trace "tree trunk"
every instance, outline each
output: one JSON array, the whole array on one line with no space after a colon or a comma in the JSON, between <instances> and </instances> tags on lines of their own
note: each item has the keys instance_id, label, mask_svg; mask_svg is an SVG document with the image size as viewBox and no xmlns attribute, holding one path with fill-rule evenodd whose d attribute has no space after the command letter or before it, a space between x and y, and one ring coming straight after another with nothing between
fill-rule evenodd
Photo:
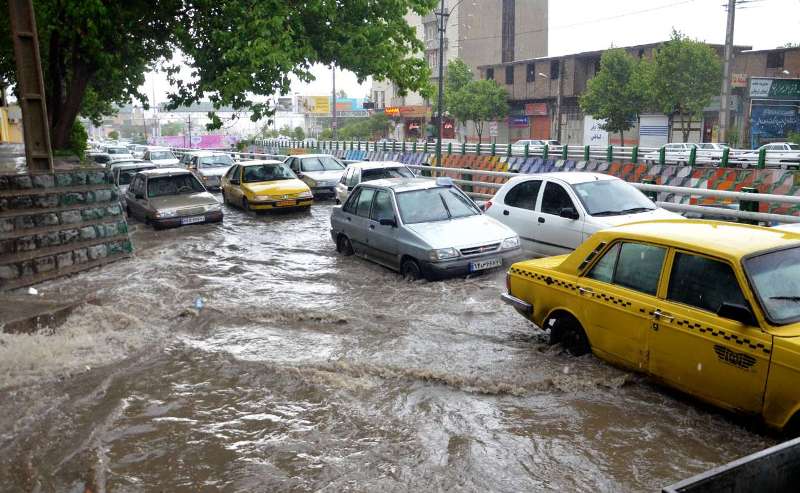
<instances>
[{"instance_id":1,"label":"tree trunk","mask_svg":"<svg viewBox=\"0 0 800 493\"><path fill-rule=\"evenodd\" d=\"M477 135L478 135L479 143L480 145L482 142L483 123L474 122L475 127Z\"/></svg>"},{"instance_id":2,"label":"tree trunk","mask_svg":"<svg viewBox=\"0 0 800 493\"><path fill-rule=\"evenodd\" d=\"M683 119L686 126L682 126L683 138L683 142L686 143L688 142L689 135L691 131L691 124L693 120L692 116L690 114L689 118L688 123L685 123L685 118Z\"/></svg>"},{"instance_id":3,"label":"tree trunk","mask_svg":"<svg viewBox=\"0 0 800 493\"><path fill-rule=\"evenodd\" d=\"M620 136L620 146L624 146L624 132L621 128L619 132Z\"/></svg>"},{"instance_id":4,"label":"tree trunk","mask_svg":"<svg viewBox=\"0 0 800 493\"><path fill-rule=\"evenodd\" d=\"M66 96L63 102L56 102L57 106L51 109L47 108L52 112L51 141L53 149L64 149L68 147L70 139L72 128L78 115L90 80L93 75L85 64L80 62L73 63L72 77L66 92Z\"/></svg>"}]
</instances>

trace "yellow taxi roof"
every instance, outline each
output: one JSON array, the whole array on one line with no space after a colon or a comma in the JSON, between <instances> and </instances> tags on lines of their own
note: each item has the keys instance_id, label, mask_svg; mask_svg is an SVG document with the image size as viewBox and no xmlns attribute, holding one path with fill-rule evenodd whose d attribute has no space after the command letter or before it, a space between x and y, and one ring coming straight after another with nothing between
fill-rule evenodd
<instances>
[{"instance_id":1,"label":"yellow taxi roof","mask_svg":"<svg viewBox=\"0 0 800 493\"><path fill-rule=\"evenodd\" d=\"M664 244L689 250L703 252L720 257L736 259L758 252L792 246L800 246L800 234L772 228L717 221L702 220L674 219L640 222L614 227L601 232L614 238L623 237Z\"/></svg>"}]
</instances>

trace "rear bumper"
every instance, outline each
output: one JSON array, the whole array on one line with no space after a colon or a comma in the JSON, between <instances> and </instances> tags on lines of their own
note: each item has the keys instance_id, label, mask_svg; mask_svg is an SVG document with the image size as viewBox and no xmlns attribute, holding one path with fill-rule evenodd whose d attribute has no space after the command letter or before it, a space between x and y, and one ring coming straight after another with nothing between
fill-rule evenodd
<instances>
[{"instance_id":1,"label":"rear bumper","mask_svg":"<svg viewBox=\"0 0 800 493\"><path fill-rule=\"evenodd\" d=\"M321 187L317 188L311 188L312 193L315 199L323 199L321 198L330 199L335 198L336 194L335 187Z\"/></svg>"},{"instance_id":2,"label":"rear bumper","mask_svg":"<svg viewBox=\"0 0 800 493\"><path fill-rule=\"evenodd\" d=\"M520 313L528 318L532 317L533 311L533 305L513 296L509 293L502 293L501 296L501 300L507 304L513 307Z\"/></svg>"},{"instance_id":3,"label":"rear bumper","mask_svg":"<svg viewBox=\"0 0 800 493\"><path fill-rule=\"evenodd\" d=\"M478 272L484 272L499 269L508 264L510 260L515 259L522 251L518 248L500 253L495 253L467 258L460 258L452 260L437 262L423 261L419 264L424 276L429 279L440 279L463 276L473 273L470 269L470 263L477 262L498 258L500 258L502 262L500 266L490 269L483 270Z\"/></svg>"},{"instance_id":4,"label":"rear bumper","mask_svg":"<svg viewBox=\"0 0 800 493\"><path fill-rule=\"evenodd\" d=\"M157 228L170 228L179 227L183 225L181 221L185 216L181 217L177 217L156 219L151 219L150 221L153 226ZM208 212L204 214L205 219L204 221L191 224L197 224L223 222L223 211L217 211L215 212Z\"/></svg>"}]
</instances>

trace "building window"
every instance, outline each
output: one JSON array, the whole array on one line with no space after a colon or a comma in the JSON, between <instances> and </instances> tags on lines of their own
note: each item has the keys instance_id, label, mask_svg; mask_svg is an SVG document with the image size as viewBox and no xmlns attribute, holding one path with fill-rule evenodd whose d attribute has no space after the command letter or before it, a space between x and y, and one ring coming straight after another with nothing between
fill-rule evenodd
<instances>
[{"instance_id":1,"label":"building window","mask_svg":"<svg viewBox=\"0 0 800 493\"><path fill-rule=\"evenodd\" d=\"M437 76L436 71L438 70L439 58L439 54L438 50L432 50L427 53L427 60L428 64L431 68L434 73L434 76Z\"/></svg>"},{"instance_id":2,"label":"building window","mask_svg":"<svg viewBox=\"0 0 800 493\"><path fill-rule=\"evenodd\" d=\"M556 60L550 62L550 78L551 80L555 80L559 79L560 75L560 61Z\"/></svg>"},{"instance_id":3,"label":"building window","mask_svg":"<svg viewBox=\"0 0 800 493\"><path fill-rule=\"evenodd\" d=\"M486 80L494 80L494 68L487 68L486 71Z\"/></svg>"},{"instance_id":4,"label":"building window","mask_svg":"<svg viewBox=\"0 0 800 493\"><path fill-rule=\"evenodd\" d=\"M429 22L424 25L424 41L435 40L437 37L438 25L438 21L434 22Z\"/></svg>"},{"instance_id":5,"label":"building window","mask_svg":"<svg viewBox=\"0 0 800 493\"><path fill-rule=\"evenodd\" d=\"M507 66L505 69L505 81L507 85L510 85L514 83L514 67L512 66Z\"/></svg>"},{"instance_id":6,"label":"building window","mask_svg":"<svg viewBox=\"0 0 800 493\"><path fill-rule=\"evenodd\" d=\"M504 63L510 62L514 60L515 44L515 12L516 8L515 4L515 0L503 0L502 5L502 27L501 38L502 46L501 61Z\"/></svg>"},{"instance_id":7,"label":"building window","mask_svg":"<svg viewBox=\"0 0 800 493\"><path fill-rule=\"evenodd\" d=\"M785 52L781 51L779 52L772 52L767 54L767 69L782 69L784 66L784 56Z\"/></svg>"},{"instance_id":8,"label":"building window","mask_svg":"<svg viewBox=\"0 0 800 493\"><path fill-rule=\"evenodd\" d=\"M529 63L526 67L526 81L529 82L534 82L535 80L536 75L535 64L531 63Z\"/></svg>"}]
</instances>

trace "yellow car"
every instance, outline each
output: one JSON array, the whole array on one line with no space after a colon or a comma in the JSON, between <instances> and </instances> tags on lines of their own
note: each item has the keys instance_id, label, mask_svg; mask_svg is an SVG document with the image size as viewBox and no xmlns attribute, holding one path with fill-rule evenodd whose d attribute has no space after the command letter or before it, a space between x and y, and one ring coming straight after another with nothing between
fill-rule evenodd
<instances>
[{"instance_id":1,"label":"yellow car","mask_svg":"<svg viewBox=\"0 0 800 493\"><path fill-rule=\"evenodd\" d=\"M285 165L279 161L269 160L256 160L243 162L233 165L221 179L221 188L224 202L248 210L288 209L295 208L309 208L313 202L313 197L310 188L302 181Z\"/></svg>"},{"instance_id":2,"label":"yellow car","mask_svg":"<svg viewBox=\"0 0 800 493\"><path fill-rule=\"evenodd\" d=\"M616 365L647 374L668 385L725 409L760 416L771 428L800 430L800 234L767 228L711 221L668 220L635 223L597 232L569 255L520 262L512 265L507 275L508 293L502 295L503 300L540 327L550 331L551 342L560 342L575 355L590 350L597 356Z\"/></svg>"}]
</instances>

